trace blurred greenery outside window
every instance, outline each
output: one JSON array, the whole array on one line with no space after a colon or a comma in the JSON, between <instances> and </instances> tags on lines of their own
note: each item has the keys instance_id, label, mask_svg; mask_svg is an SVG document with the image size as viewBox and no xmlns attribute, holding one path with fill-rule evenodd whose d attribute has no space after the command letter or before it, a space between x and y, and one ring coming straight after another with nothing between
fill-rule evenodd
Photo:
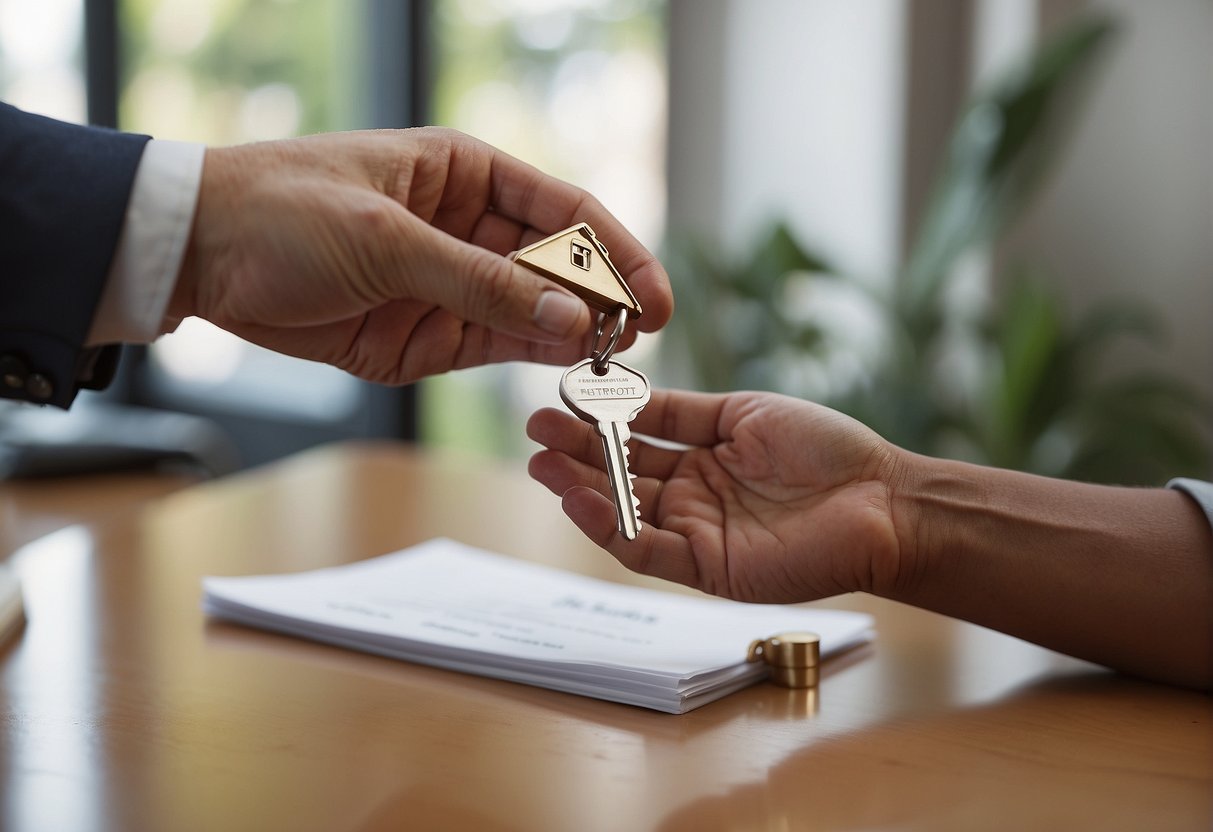
<instances>
[{"instance_id":1,"label":"blurred greenery outside window","mask_svg":"<svg viewBox=\"0 0 1213 832\"><path fill-rule=\"evenodd\" d=\"M435 0L433 11L433 75L432 122L470 133L535 166L592 192L645 244L656 251L665 230L666 86L664 3L657 0ZM562 369L515 362L453 373L424 381L421 398L421 436L426 443L497 455L521 456L533 449L522 428L529 413L544 405L560 406L556 387ZM644 339L627 353L628 362L647 371L655 356L656 339Z\"/></svg>"},{"instance_id":2,"label":"blurred greenery outside window","mask_svg":"<svg viewBox=\"0 0 1213 832\"><path fill-rule=\"evenodd\" d=\"M127 0L119 5L124 81L120 99L120 126L158 137L226 145L350 128L360 123L360 17L363 4L326 0ZM285 357L249 344L199 319L186 319L172 337L162 339L150 348L149 384L174 402L199 402L295 419L337 420L346 417L360 404L357 381L335 368Z\"/></svg>"}]
</instances>

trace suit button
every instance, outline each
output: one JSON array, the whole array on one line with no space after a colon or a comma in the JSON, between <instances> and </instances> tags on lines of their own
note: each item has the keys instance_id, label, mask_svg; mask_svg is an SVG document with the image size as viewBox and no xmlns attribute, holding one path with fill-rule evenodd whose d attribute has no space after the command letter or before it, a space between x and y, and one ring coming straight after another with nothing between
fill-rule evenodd
<instances>
[{"instance_id":1,"label":"suit button","mask_svg":"<svg viewBox=\"0 0 1213 832\"><path fill-rule=\"evenodd\" d=\"M12 355L1 355L0 360L0 383L9 388L20 389L25 386L29 369L22 360Z\"/></svg>"},{"instance_id":2,"label":"suit button","mask_svg":"<svg viewBox=\"0 0 1213 832\"><path fill-rule=\"evenodd\" d=\"M28 376L25 386L26 392L32 397L39 400L45 400L50 398L54 391L53 385L47 377L38 373L33 373Z\"/></svg>"}]
</instances>

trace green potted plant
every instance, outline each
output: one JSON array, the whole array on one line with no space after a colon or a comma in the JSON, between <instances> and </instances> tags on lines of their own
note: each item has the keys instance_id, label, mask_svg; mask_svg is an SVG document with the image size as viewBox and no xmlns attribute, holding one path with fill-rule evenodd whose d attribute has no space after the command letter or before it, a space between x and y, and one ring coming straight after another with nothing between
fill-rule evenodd
<instances>
[{"instance_id":1,"label":"green potted plant","mask_svg":"<svg viewBox=\"0 0 1213 832\"><path fill-rule=\"evenodd\" d=\"M959 121L914 245L897 279L879 287L834 272L824 260L800 246L783 223L777 223L751 251L733 259L701 241L681 238L666 254L681 305L673 335L696 384L710 390L765 389L814 398L859 418L899 445L917 451L1051 475L1107 482L1154 483L1173 475L1208 474L1208 406L1194 391L1174 379L1153 371L1119 372L1109 365L1110 350L1127 337L1161 340L1162 330L1139 299L1109 300L1075 320L1037 267L1017 266L1003 280L1001 297L958 305L963 259L990 243L1021 214L1049 173L1090 76L1115 28L1107 19L1085 18L1046 42L996 82L973 96ZM837 308L852 311L847 327L836 326ZM813 313L814 304L831 311Z\"/></svg>"}]
</instances>

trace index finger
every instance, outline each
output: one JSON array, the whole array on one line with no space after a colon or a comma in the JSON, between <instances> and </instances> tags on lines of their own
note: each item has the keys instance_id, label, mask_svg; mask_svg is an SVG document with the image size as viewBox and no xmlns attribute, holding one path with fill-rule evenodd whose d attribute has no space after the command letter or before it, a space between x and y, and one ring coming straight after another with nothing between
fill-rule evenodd
<instances>
[{"instance_id":1,"label":"index finger","mask_svg":"<svg viewBox=\"0 0 1213 832\"><path fill-rule=\"evenodd\" d=\"M578 486L567 490L562 497L562 507L566 514L591 541L609 553L631 571L701 589L702 582L693 547L686 536L654 525L651 521L642 523L637 540L629 541L618 532L614 504L607 498L590 487Z\"/></svg>"},{"instance_id":2,"label":"index finger","mask_svg":"<svg viewBox=\"0 0 1213 832\"><path fill-rule=\"evenodd\" d=\"M672 390L653 390L649 402L629 425L633 432L694 446L709 446L729 439L723 418L725 406L729 398L727 394L712 394Z\"/></svg>"},{"instance_id":3,"label":"index finger","mask_svg":"<svg viewBox=\"0 0 1213 832\"><path fill-rule=\"evenodd\" d=\"M497 212L535 230L535 235L525 233L519 245L525 245L580 222L587 222L610 251L610 257L641 304L643 313L636 326L645 331L654 331L667 324L673 312L673 298L667 273L658 260L589 192L549 175L499 150L494 150L492 162L492 207Z\"/></svg>"}]
</instances>

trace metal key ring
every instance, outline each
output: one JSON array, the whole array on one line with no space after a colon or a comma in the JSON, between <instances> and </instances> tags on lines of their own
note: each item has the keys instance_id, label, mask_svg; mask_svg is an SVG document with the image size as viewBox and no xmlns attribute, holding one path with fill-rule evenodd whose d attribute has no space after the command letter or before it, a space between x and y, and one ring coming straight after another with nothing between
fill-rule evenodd
<instances>
[{"instance_id":1,"label":"metal key ring","mask_svg":"<svg viewBox=\"0 0 1213 832\"><path fill-rule=\"evenodd\" d=\"M600 350L597 346L603 335L607 314L600 315L593 343L594 347L591 352L592 369L595 374L601 376L607 374L609 361L625 328L628 313L626 308L621 308L616 312L615 326L606 343Z\"/></svg>"}]
</instances>

